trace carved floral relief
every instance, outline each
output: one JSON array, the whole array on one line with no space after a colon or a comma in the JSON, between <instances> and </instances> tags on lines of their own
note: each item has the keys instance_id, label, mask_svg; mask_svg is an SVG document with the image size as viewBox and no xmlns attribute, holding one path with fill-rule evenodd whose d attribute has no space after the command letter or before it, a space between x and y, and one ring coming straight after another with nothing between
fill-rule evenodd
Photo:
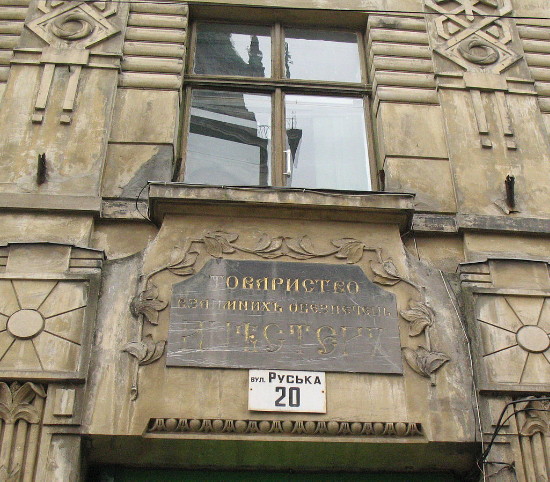
<instances>
[{"instance_id":1,"label":"carved floral relief","mask_svg":"<svg viewBox=\"0 0 550 482\"><path fill-rule=\"evenodd\" d=\"M355 264L362 261L366 253L371 253L372 259L367 261L372 273L372 281L380 285L391 286L401 283L407 284L415 290L418 300L411 299L408 310L401 311L401 316L410 323L410 338L415 339L423 335L425 342L415 342L416 347L403 347L403 357L415 373L430 379L435 386L435 372L451 359L448 356L432 349L429 332L435 321L435 314L427 304L423 288L401 276L391 258L384 258L382 248L371 247L359 240L352 238L343 238L332 240L329 248L319 249L308 236L293 237L261 235L254 245L250 246L240 242L238 234L219 231L211 231L198 238L186 238L180 246L176 246L172 252L168 263L143 276L142 286L138 294L131 303L131 310L134 316L153 327L158 325L158 314L168 306L167 301L160 298L157 286L153 283L153 279L157 274L167 271L179 277L194 275L197 271L195 264L202 250L214 259L237 253L243 253L266 259L289 258L299 260L334 257L349 264ZM138 395L139 373L138 366L152 363L162 357L165 345L165 340L156 341L154 335L148 334L140 341L132 341L122 349L137 359L132 390L132 399L136 399Z\"/></svg>"},{"instance_id":2,"label":"carved floral relief","mask_svg":"<svg viewBox=\"0 0 550 482\"><path fill-rule=\"evenodd\" d=\"M0 480L7 481L32 480L38 452L40 433L39 425L42 419L46 391L42 385L30 382L22 383L16 381L10 383L0 382L0 422L2 426L0 441Z\"/></svg>"}]
</instances>

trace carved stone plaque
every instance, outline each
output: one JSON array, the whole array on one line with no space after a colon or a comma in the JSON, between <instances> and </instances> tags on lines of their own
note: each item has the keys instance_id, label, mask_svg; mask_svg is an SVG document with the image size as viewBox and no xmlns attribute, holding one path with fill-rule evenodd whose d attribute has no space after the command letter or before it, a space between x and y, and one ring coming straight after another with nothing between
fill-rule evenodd
<instances>
[{"instance_id":1,"label":"carved stone plaque","mask_svg":"<svg viewBox=\"0 0 550 482\"><path fill-rule=\"evenodd\" d=\"M173 286L167 350L167 366L311 370L324 371L402 374L402 365L395 296L369 281L359 267L311 263L244 261L216 259L208 262L198 274Z\"/></svg>"}]
</instances>

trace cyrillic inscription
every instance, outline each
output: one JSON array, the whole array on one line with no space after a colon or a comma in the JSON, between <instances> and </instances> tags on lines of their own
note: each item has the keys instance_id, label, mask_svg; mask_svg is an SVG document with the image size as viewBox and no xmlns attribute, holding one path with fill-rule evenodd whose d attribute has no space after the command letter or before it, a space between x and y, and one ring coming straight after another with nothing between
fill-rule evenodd
<instances>
[{"instance_id":1,"label":"cyrillic inscription","mask_svg":"<svg viewBox=\"0 0 550 482\"><path fill-rule=\"evenodd\" d=\"M394 295L370 282L359 267L309 263L296 263L253 261L211 260L193 277L174 285L171 306L167 353L167 366L185 366L272 369L297 369L327 371L385 373L402 373L396 304Z\"/></svg>"}]
</instances>

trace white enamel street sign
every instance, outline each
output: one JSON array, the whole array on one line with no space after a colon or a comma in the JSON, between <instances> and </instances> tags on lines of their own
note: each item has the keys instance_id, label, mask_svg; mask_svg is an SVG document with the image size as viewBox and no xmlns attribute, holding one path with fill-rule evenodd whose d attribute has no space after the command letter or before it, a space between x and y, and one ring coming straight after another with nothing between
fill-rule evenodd
<instances>
[{"instance_id":1,"label":"white enamel street sign","mask_svg":"<svg viewBox=\"0 0 550 482\"><path fill-rule=\"evenodd\" d=\"M257 411L326 413L326 393L325 372L294 371L272 370L249 370L249 386L248 409Z\"/></svg>"}]
</instances>

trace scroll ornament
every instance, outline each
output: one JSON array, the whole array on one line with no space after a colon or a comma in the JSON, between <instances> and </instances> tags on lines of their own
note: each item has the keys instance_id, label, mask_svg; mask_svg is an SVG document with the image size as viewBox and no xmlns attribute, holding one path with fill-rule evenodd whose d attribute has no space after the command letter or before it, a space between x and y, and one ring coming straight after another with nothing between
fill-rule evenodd
<instances>
[{"instance_id":1,"label":"scroll ornament","mask_svg":"<svg viewBox=\"0 0 550 482\"><path fill-rule=\"evenodd\" d=\"M170 255L170 261L144 276L142 280L142 289L132 302L130 308L133 315L142 321L154 326L158 325L159 313L167 307L168 302L160 299L158 289L152 281L153 277L165 271L181 277L196 274L195 264L202 248L212 258L223 258L225 254L244 253L257 256L264 259L276 259L285 257L297 260L334 257L343 260L348 264L356 264L362 260L366 252L374 253L374 258L368 262L373 274L373 282L385 286L392 286L402 282L414 288L424 300L424 289L413 282L402 277L391 258L384 258L382 249L368 246L363 242L354 238L343 238L331 240L332 247L325 250L318 249L307 235L299 237L270 236L266 233L262 234L254 246L248 247L238 242L239 234L222 231L211 231L198 238L186 238L181 246L176 246ZM436 314L422 301L411 301L409 310L401 312L401 316L412 323L409 335L413 337L425 333L427 347L420 347L415 351L409 348L404 351L405 360L417 374L431 378L435 385L434 373L449 359L446 355L431 350L427 329L433 325ZM150 334L141 341L131 342L122 349L138 359L138 366L150 364L163 356L166 341L155 342ZM137 398L138 394L137 379L138 381L137 367L132 388L132 399ZM412 357L411 352L417 354Z\"/></svg>"}]
</instances>

